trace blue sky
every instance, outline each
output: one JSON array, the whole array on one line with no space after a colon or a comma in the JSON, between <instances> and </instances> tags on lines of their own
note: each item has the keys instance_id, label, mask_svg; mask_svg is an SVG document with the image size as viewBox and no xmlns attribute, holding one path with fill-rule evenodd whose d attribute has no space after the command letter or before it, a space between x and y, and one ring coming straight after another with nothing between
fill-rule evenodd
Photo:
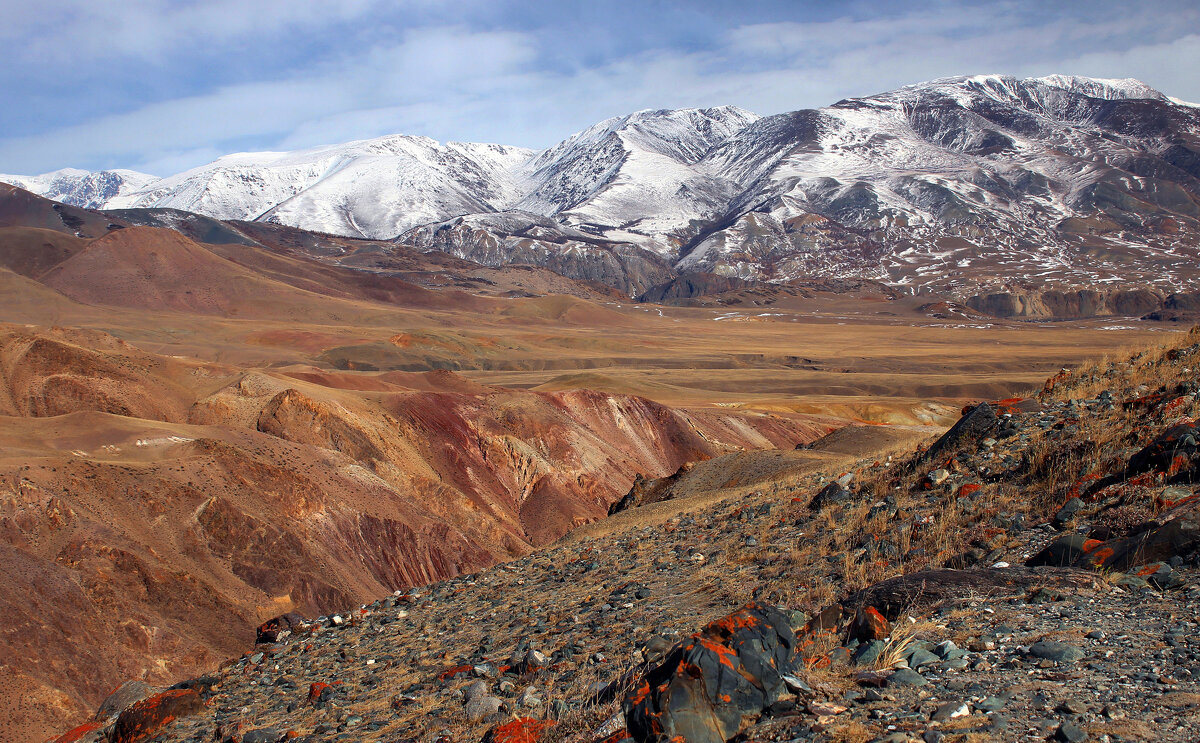
<instances>
[{"instance_id":1,"label":"blue sky","mask_svg":"<svg viewBox=\"0 0 1200 743\"><path fill-rule=\"evenodd\" d=\"M33 174L68 166L92 169L120 167L167 175L234 151L299 148L395 133L543 147L604 118L640 109L735 104L763 114L813 107L941 76L998 72L1026 76L1056 73L1139 78L1170 95L1200 102L1200 8L1193 0L1053 2L861 2L741 0L720 2L492 0L59 0L53 3L0 0L0 173Z\"/></svg>"}]
</instances>

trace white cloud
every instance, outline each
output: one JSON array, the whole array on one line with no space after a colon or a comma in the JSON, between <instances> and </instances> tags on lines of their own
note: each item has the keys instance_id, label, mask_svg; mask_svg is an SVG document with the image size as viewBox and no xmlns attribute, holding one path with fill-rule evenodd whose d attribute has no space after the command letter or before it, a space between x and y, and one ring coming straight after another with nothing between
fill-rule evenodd
<instances>
[{"instance_id":1,"label":"white cloud","mask_svg":"<svg viewBox=\"0 0 1200 743\"><path fill-rule=\"evenodd\" d=\"M193 3L174 0L61 0L51 3L33 3L17 1L15 10L6 9L6 22L0 25L0 40L11 46L7 53L44 63L74 65L108 57L133 57L154 61L170 54L255 37L260 39L273 33L363 19L384 7L395 8L395 4L380 0L201 0Z\"/></svg>"}]
</instances>

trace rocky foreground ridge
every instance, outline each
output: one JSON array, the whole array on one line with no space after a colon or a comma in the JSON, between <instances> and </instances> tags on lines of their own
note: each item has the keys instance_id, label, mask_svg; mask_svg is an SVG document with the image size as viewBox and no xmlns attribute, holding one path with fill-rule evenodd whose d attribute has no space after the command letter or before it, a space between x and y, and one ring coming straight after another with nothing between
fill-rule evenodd
<instances>
[{"instance_id":1,"label":"rocky foreground ridge","mask_svg":"<svg viewBox=\"0 0 1200 743\"><path fill-rule=\"evenodd\" d=\"M790 478L723 500L680 499L634 507L519 560L319 617L284 615L259 627L258 644L212 672L163 690L130 681L105 702L94 719L56 741L171 741L547 741L786 741L1195 740L1200 731L1200 643L1197 639L1200 449L1197 400L1200 335L1193 331L1170 344L1056 375L1037 396L968 406L958 424L928 447L860 463L849 471Z\"/></svg>"}]
</instances>

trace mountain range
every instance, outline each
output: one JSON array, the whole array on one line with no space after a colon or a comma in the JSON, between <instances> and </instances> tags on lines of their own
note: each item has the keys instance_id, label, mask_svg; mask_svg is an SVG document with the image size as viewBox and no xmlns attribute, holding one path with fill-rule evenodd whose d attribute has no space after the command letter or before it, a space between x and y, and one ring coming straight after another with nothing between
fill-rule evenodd
<instances>
[{"instance_id":1,"label":"mountain range","mask_svg":"<svg viewBox=\"0 0 1200 743\"><path fill-rule=\"evenodd\" d=\"M940 79L820 108L762 117L735 107L645 111L605 120L543 151L488 144L439 143L429 138L398 135L292 152L236 154L164 179L128 171L60 171L36 177L0 176L2 180L68 204L101 209L177 209L220 219L276 223L337 235L390 240L491 265L518 263L546 266L572 277L600 280L634 296L678 273L708 272L749 280L784 282L816 276L868 278L905 287L947 290L1038 285L1137 285L1177 291L1190 281L1200 216L1200 107L1172 98L1138 81L1056 76L1025 79L990 75Z\"/></svg>"}]
</instances>

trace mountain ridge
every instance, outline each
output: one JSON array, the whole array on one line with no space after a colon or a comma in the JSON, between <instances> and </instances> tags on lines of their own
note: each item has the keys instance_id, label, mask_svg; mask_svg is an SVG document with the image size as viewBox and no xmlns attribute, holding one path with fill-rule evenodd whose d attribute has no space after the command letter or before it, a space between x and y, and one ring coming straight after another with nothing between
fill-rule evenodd
<instances>
[{"instance_id":1,"label":"mountain ridge","mask_svg":"<svg viewBox=\"0 0 1200 743\"><path fill-rule=\"evenodd\" d=\"M1179 291L1188 280L1172 267L1194 258L1194 234L1200 234L1200 107L1167 96L1140 81L1058 75L1021 79L1000 74L941 78L826 106L761 117L737 107L645 110L604 120L542 151L484 144L440 143L426 137L397 135L284 153L242 153L132 189L133 175L102 207L175 207L217 218L272 222L326 233L395 241L466 256L487 253L487 262L566 266L567 274L592 278L596 270L574 264L584 244L569 237L572 232L650 252L679 271L713 273L748 280L784 282L815 275L871 279L901 286L945 289L1027 282L1079 286L1101 283L1148 284ZM440 226L457 219L496 223L439 240ZM53 178L0 176L46 190ZM66 188L59 183L60 196L78 200L95 190ZM620 279L613 285L633 295L649 286Z\"/></svg>"}]
</instances>

